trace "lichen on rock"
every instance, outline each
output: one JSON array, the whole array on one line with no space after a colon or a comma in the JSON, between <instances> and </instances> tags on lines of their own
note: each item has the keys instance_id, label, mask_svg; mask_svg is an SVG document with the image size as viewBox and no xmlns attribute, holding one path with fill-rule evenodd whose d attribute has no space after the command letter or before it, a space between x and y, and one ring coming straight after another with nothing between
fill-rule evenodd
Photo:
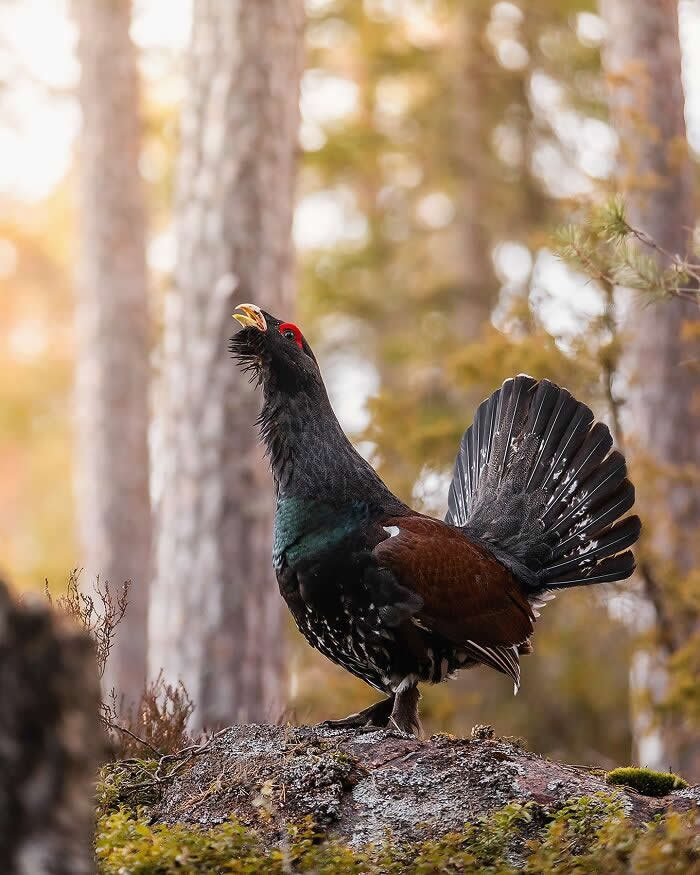
<instances>
[{"instance_id":1,"label":"lichen on rock","mask_svg":"<svg viewBox=\"0 0 700 875\"><path fill-rule=\"evenodd\" d=\"M332 840L358 852L369 845L380 846L389 834L397 844L436 840L514 805L555 813L578 799L614 794L623 812L634 828L668 812L698 811L700 788L673 791L661 798L646 797L623 786L611 788L602 771L553 762L524 749L520 744L481 733L467 740L441 734L427 740L406 738L386 730L356 732L317 727L250 725L232 727L219 733L208 746L168 780L133 795L115 794L116 804L147 804L150 823L206 829L230 822L232 817L244 828L255 830L268 844L285 840L289 829L308 822Z\"/></svg>"}]
</instances>

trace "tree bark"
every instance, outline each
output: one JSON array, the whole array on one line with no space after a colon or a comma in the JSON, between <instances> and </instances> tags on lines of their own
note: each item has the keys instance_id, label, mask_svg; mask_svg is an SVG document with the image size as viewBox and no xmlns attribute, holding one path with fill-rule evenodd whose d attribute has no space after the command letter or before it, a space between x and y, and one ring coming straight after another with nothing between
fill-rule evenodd
<instances>
[{"instance_id":1,"label":"tree bark","mask_svg":"<svg viewBox=\"0 0 700 875\"><path fill-rule=\"evenodd\" d=\"M625 196L629 223L647 233L664 252L656 251L653 256L666 268L672 255L686 256L696 219L693 195L693 168L686 141L677 6L673 0L601 0L600 8L610 34L602 57L609 87L612 118L620 138L620 183ZM628 425L640 454L658 465L682 471L700 463L700 406L697 402L697 364L700 354L697 341L689 340L683 324L699 319L695 302L676 299L645 304L635 300L628 309L626 325L630 340ZM700 522L700 503L690 483L682 477L666 476L662 492L669 524L660 521L661 513L655 508L656 524L652 545L660 556L675 563L681 572L687 572L693 564L692 547ZM667 726L659 738L654 755L660 767L667 767L669 762L689 775L700 775L700 743L683 737L677 726ZM657 678L651 700L664 696L664 654L646 654L638 666L647 665L643 675ZM657 608L666 597L648 567L641 575L650 600ZM680 629L677 637L686 637L693 629ZM644 758L653 756L649 748Z\"/></svg>"},{"instance_id":2,"label":"tree bark","mask_svg":"<svg viewBox=\"0 0 700 875\"><path fill-rule=\"evenodd\" d=\"M183 109L176 227L178 254L174 289L166 304L162 397L159 401L158 496L156 574L152 590L149 663L152 674L163 668L168 678L183 681L197 707L193 721L199 726L278 717L283 704L283 609L271 569L273 492L254 426L259 402L227 354L227 342L237 326L230 317L237 302L251 301L274 313L290 317L293 302L294 270L291 229L299 116L298 94L302 60L303 0L195 0L189 66L189 92Z\"/></svg>"},{"instance_id":3,"label":"tree bark","mask_svg":"<svg viewBox=\"0 0 700 875\"><path fill-rule=\"evenodd\" d=\"M149 319L144 192L138 169L141 134L137 61L129 34L131 0L75 0L74 7L79 33L78 54L82 69L79 93L83 120L80 161L80 247L76 307L77 498L79 531L87 586L96 574L116 587L131 580L128 613L119 628L104 683L131 701L138 700L146 677L146 620L151 541L148 451Z\"/></svg>"},{"instance_id":4,"label":"tree bark","mask_svg":"<svg viewBox=\"0 0 700 875\"><path fill-rule=\"evenodd\" d=\"M494 166L489 141L491 131L484 110L484 91L488 87L483 43L491 6L479 2L463 4L456 12L455 43L452 48L457 63L453 92L455 133L453 150L455 167L459 178L456 223L458 229L456 263L459 267L462 292L454 313L454 325L459 338L468 342L480 338L498 299L498 284L491 255L492 243L485 214L488 201L488 175Z\"/></svg>"}]
</instances>

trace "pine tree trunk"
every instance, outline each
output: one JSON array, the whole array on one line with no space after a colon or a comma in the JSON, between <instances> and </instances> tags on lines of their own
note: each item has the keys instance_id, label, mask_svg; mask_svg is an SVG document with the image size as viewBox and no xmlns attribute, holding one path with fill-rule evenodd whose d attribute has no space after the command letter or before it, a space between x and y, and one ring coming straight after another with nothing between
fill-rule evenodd
<instances>
[{"instance_id":1,"label":"pine tree trunk","mask_svg":"<svg viewBox=\"0 0 700 875\"><path fill-rule=\"evenodd\" d=\"M493 166L489 142L491 132L484 108L484 95L486 84L483 41L492 5L473 1L457 9L456 18L454 53L457 64L453 90L455 134L454 141L454 160L460 179L457 202L458 252L455 260L460 269L462 292L455 314L455 329L460 338L468 342L480 338L498 298L498 284L491 255L492 241L486 224L485 209L488 198L488 175Z\"/></svg>"},{"instance_id":2,"label":"pine tree trunk","mask_svg":"<svg viewBox=\"0 0 700 875\"><path fill-rule=\"evenodd\" d=\"M156 575L152 589L149 662L151 673L164 668L167 678L183 681L197 706L194 718L198 726L277 718L283 705L283 660L284 614L271 567L272 485L254 427L259 401L228 355L227 344L238 325L230 318L236 303L251 301L274 313L290 316L294 295L294 264L291 235L298 124L298 96L302 59L303 0L195 0L189 67L189 88L182 119L177 216L178 256L174 289L167 302L158 438L162 445L156 449L158 490Z\"/></svg>"},{"instance_id":3,"label":"pine tree trunk","mask_svg":"<svg viewBox=\"0 0 700 875\"><path fill-rule=\"evenodd\" d=\"M610 33L603 59L609 85L612 116L620 138L620 165L629 223L650 235L665 252L686 256L695 222L693 194L693 168L687 149L676 2L669 0L601 0L600 7ZM626 326L631 343L628 363L630 378L628 420L634 441L643 454L660 466L673 466L677 470L700 463L700 407L692 401L697 392L698 344L684 334L683 324L699 319L697 304L679 299L643 305L637 300L629 307ZM686 572L692 564L691 547L700 526L700 502L687 483L667 477L663 494L670 525L663 533L659 522L652 536L654 549ZM700 743L684 737L678 727L671 724L662 731L655 746L641 753L646 762L654 755L660 768L670 764L691 776L700 774ZM665 657L692 629L675 629L675 641L665 641L665 653L645 655L639 665L648 679L656 677L655 689L648 689L654 699L664 696ZM665 597L653 574L644 576L645 589L660 618ZM665 266L670 260L661 253L654 255ZM647 508L650 519L654 509Z\"/></svg>"},{"instance_id":4,"label":"pine tree trunk","mask_svg":"<svg viewBox=\"0 0 700 875\"><path fill-rule=\"evenodd\" d=\"M137 62L130 34L131 0L75 0L74 7L79 33L78 53L82 71L79 93L83 120L80 160L80 247L76 307L77 498L84 587L90 588L96 574L116 588L126 580L131 580L128 613L120 625L104 684L133 701L141 694L146 674L146 635L147 589L150 578L150 508L148 470L149 315L145 245L146 236L144 194L138 168L141 135Z\"/></svg>"}]
</instances>

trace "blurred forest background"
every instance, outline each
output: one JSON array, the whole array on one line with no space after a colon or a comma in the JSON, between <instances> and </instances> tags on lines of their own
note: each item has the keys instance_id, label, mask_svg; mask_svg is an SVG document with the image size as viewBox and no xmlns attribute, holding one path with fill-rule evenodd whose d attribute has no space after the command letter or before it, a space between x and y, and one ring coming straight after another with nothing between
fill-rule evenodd
<instances>
[{"instance_id":1,"label":"blurred forest background","mask_svg":"<svg viewBox=\"0 0 700 875\"><path fill-rule=\"evenodd\" d=\"M286 717L305 722L341 715L370 702L375 694L302 643L277 592L270 563L272 491L253 428L257 401L227 355L233 306L243 299L297 321L314 346L341 422L393 490L420 510L442 516L457 443L478 402L509 376L523 371L563 383L608 422L630 459L645 531L636 578L620 586L565 593L544 611L517 699L505 679L482 668L423 694L427 730L463 732L482 721L553 757L608 766L634 761L700 778L700 373L696 207L700 137L700 2L660 0L255 0L54 0L1 0L0 36L0 559L3 573L20 588L62 590L71 568L83 568L81 582L131 580L129 607L105 682L136 701L147 674L183 682L196 706L195 726Z\"/></svg>"}]
</instances>

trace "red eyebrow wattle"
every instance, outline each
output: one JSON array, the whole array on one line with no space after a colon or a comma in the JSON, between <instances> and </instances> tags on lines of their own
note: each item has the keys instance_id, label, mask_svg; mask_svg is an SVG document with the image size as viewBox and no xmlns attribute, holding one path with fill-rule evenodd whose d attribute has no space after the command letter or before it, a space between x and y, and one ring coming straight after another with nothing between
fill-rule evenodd
<instances>
[{"instance_id":1,"label":"red eyebrow wattle","mask_svg":"<svg viewBox=\"0 0 700 875\"><path fill-rule=\"evenodd\" d=\"M302 334L300 330L296 325L292 323L287 322L281 324L279 328L279 333L282 334L289 330L293 331L295 341L297 345L300 349L303 349L303 341Z\"/></svg>"}]
</instances>

